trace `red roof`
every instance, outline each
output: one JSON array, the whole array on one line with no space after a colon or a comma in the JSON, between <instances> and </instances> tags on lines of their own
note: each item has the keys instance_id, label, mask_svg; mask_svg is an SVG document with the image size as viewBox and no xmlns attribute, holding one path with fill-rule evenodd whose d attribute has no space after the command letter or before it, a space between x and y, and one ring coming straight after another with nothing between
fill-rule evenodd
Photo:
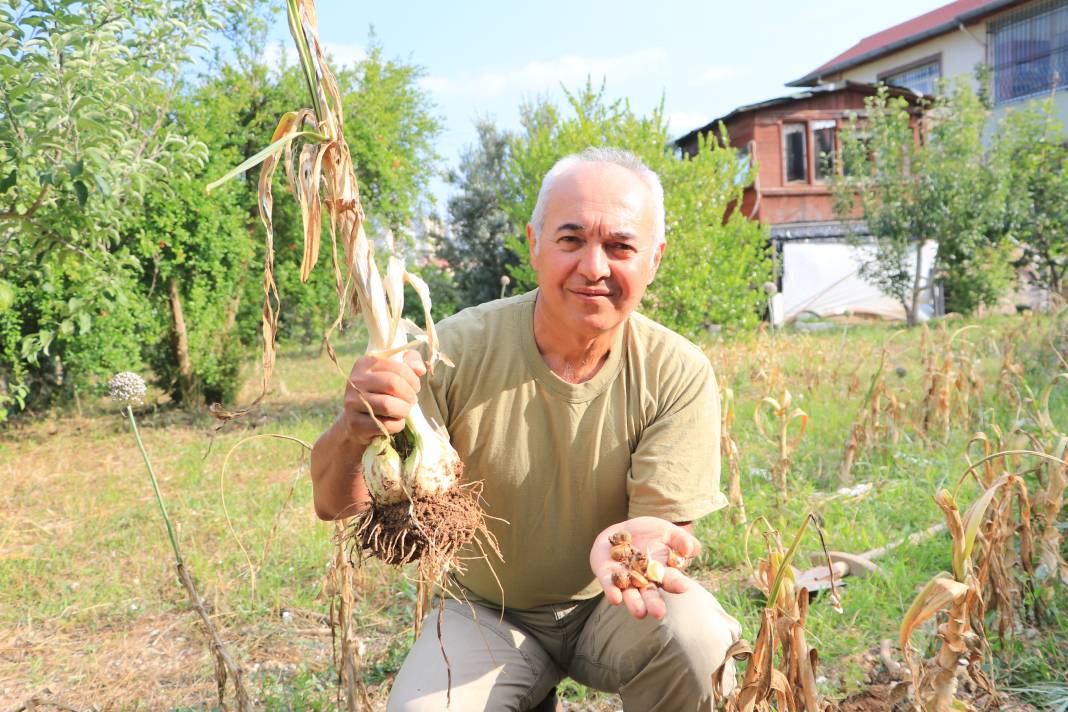
<instances>
[{"instance_id":1,"label":"red roof","mask_svg":"<svg viewBox=\"0 0 1068 712\"><path fill-rule=\"evenodd\" d=\"M989 4L991 0L959 0L872 35L865 38L851 48L817 68L816 72L836 64L840 63L927 30L946 23L961 14Z\"/></svg>"},{"instance_id":2,"label":"red roof","mask_svg":"<svg viewBox=\"0 0 1068 712\"><path fill-rule=\"evenodd\" d=\"M879 49L884 49L888 52L910 44L910 38L921 39L955 29L957 22L987 14L984 10L992 11L1014 3L1003 0L957 0L939 8L864 38L854 46L820 66L801 79L789 84L795 86L801 85L808 80L816 78L825 70L832 68L839 69L855 64L859 58L873 59L880 55Z\"/></svg>"}]
</instances>

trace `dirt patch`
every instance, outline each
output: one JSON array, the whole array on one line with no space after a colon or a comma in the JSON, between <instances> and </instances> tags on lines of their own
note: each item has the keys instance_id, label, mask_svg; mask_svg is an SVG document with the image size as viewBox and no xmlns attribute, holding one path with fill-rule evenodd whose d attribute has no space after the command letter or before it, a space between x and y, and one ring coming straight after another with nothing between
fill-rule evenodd
<instances>
[{"instance_id":1,"label":"dirt patch","mask_svg":"<svg viewBox=\"0 0 1068 712\"><path fill-rule=\"evenodd\" d=\"M890 700L891 684L877 683L860 693L853 695L842 701L840 708L841 712L886 712L893 709Z\"/></svg>"},{"instance_id":2,"label":"dirt patch","mask_svg":"<svg viewBox=\"0 0 1068 712\"><path fill-rule=\"evenodd\" d=\"M203 633L192 614L179 613L142 617L125 626L119 625L90 629L41 626L20 628L0 635L0 699L16 707L36 697L44 708L66 705L79 709L114 710L135 708L164 709L185 706L213 708L218 704L212 662ZM331 651L330 629L310 616L288 614L286 623L239 630L220 628L220 635L233 653L237 654L250 679L285 679L299 671L328 669ZM259 686L250 684L254 693Z\"/></svg>"}]
</instances>

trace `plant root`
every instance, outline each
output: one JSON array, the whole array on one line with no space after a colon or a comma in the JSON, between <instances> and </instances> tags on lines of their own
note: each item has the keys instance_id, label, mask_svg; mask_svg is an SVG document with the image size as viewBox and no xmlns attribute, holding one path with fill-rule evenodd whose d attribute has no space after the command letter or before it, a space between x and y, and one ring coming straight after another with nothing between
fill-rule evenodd
<instances>
[{"instance_id":1,"label":"plant root","mask_svg":"<svg viewBox=\"0 0 1068 712\"><path fill-rule=\"evenodd\" d=\"M480 502L481 483L453 487L441 493L405 502L381 506L374 504L354 518L349 535L354 545L366 556L373 556L389 564L397 566L419 561L419 579L430 584L440 584L446 571L460 569L459 552L480 534L500 557L495 538L486 526L486 517Z\"/></svg>"}]
</instances>

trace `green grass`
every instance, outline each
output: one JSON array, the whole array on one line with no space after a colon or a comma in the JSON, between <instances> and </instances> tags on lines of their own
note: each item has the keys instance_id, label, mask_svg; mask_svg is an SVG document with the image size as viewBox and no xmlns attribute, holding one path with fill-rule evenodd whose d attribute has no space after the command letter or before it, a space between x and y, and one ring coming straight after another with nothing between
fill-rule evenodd
<instances>
[{"instance_id":1,"label":"green grass","mask_svg":"<svg viewBox=\"0 0 1068 712\"><path fill-rule=\"evenodd\" d=\"M173 558L139 454L117 406L83 402L82 415L62 411L14 425L0 440L0 636L0 647L0 698L21 700L47 686L53 693L119 709L212 709L215 703L210 659L173 569ZM857 454L852 480L873 486L861 498L835 495L843 448L885 340L900 328L868 326L815 334L752 335L705 344L723 385L734 389L743 489L750 520L762 515L788 540L810 510L820 515L830 548L862 553L943 520L931 497L941 487L953 487L965 469L964 446L975 431L1021 422L1032 429L1036 417L1027 403L1019 411L998 393L999 345L1013 329L1028 385L1035 394L1068 364L1060 364L1047 335L1062 353L1068 351L1065 335L1051 332L1051 320L998 317L975 322L981 327L959 337L983 382L982 394L954 424L944 442L940 431L927 442L916 433L924 375L919 330L902 333L891 342L887 383L902 403L901 441ZM318 352L286 347L280 355L274 389L263 408L222 428L205 413L145 406L137 417L188 564L233 651L249 670L249 680L265 709L333 709L335 692L326 604L318 593L330 556L332 527L315 519L305 453L295 443L258 436L283 433L312 443L336 415L345 377ZM922 584L950 565L949 537L942 535L914 546L906 544L879 561L885 576L848 579L840 616L822 599L814 600L808 623L810 641L819 651L823 690L837 699L866 686L865 656L884 638L896 639L898 623ZM365 648L365 677L375 698L381 702L410 642L415 590L402 573L372 564L363 568L356 614ZM994 641L992 671L1004 685L1035 704L1067 695L1068 608L1062 587L1053 593L1052 625L1028 625L1011 641ZM745 532L725 510L697 524L705 553L694 569L753 639L763 601L747 584ZM789 499L780 506L768 475L777 457L774 446L762 440L753 423L753 411L762 396L780 397L784 385L810 417L808 431L792 457ZM559 690L578 709L608 709L611 699L568 681ZM1068 430L1068 385L1061 385L1050 400L1053 422ZM259 376L251 364L241 402L255 398ZM358 343L344 343L337 349L345 368L359 353ZM806 565L819 544L808 534L797 562ZM762 554L763 540L754 532L748 556L755 562ZM978 491L969 483L961 490L963 507ZM262 567L258 566L272 526L277 529ZM222 462L233 451L224 476Z\"/></svg>"}]
</instances>

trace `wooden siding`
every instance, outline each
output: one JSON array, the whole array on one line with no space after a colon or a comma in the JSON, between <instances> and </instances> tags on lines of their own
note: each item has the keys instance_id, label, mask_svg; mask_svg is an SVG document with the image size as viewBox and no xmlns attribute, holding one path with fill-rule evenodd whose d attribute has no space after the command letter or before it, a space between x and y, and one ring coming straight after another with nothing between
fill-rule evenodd
<instances>
[{"instance_id":1,"label":"wooden siding","mask_svg":"<svg viewBox=\"0 0 1068 712\"><path fill-rule=\"evenodd\" d=\"M841 156L839 132L852 114L864 112L864 99L874 93L875 89L849 84L841 90L773 102L729 115L724 123L732 146L739 149L748 147L760 170L753 185L746 189L741 207L743 214L769 225L836 221L831 192L826 182L815 180L816 157L813 148L812 121L836 121L836 155ZM783 124L804 123L806 127L806 180L786 182ZM695 137L678 145L680 150L692 154L696 151L697 143Z\"/></svg>"}]
</instances>

